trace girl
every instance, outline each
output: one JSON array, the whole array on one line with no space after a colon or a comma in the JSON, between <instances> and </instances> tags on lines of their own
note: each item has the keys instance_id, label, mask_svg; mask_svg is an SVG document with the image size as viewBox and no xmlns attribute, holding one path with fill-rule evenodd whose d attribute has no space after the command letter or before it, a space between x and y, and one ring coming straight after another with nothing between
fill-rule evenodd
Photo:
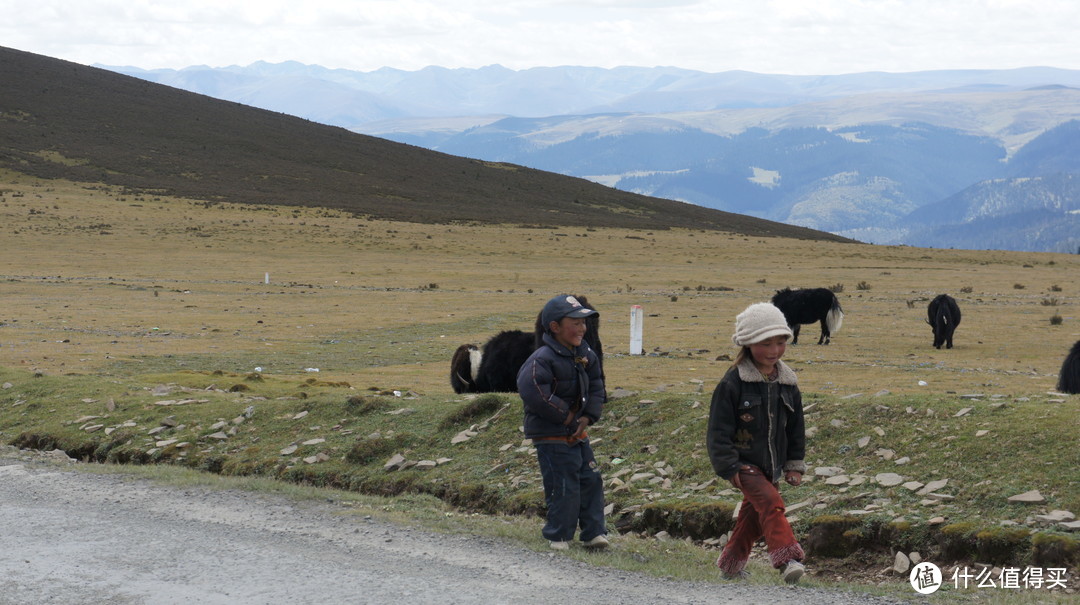
<instances>
[{"instance_id":1,"label":"girl","mask_svg":"<svg viewBox=\"0 0 1080 605\"><path fill-rule=\"evenodd\" d=\"M801 396L794 371L780 360L792 333L782 312L771 303L755 303L737 316L732 341L741 348L731 369L727 372L714 391L706 439L708 452L715 472L743 492L743 501L732 535L716 564L728 579L746 578L749 574L744 569L754 543L764 537L771 563L788 583L796 583L806 570L801 562L804 554L785 516L785 506L777 487L782 476L792 486L800 485L806 466L803 460L805 447L804 422Z\"/></svg>"}]
</instances>

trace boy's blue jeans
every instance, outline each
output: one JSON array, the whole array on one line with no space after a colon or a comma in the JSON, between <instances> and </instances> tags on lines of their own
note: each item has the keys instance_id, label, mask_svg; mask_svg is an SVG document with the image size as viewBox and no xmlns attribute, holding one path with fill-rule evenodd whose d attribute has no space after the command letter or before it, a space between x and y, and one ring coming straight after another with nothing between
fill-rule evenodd
<instances>
[{"instance_id":1,"label":"boy's blue jeans","mask_svg":"<svg viewBox=\"0 0 1080 605\"><path fill-rule=\"evenodd\" d=\"M547 521L541 533L548 541L572 541L576 529L580 526L580 540L584 542L605 534L603 481L588 440L571 445L559 442L537 442L535 446L543 481L547 511Z\"/></svg>"}]
</instances>

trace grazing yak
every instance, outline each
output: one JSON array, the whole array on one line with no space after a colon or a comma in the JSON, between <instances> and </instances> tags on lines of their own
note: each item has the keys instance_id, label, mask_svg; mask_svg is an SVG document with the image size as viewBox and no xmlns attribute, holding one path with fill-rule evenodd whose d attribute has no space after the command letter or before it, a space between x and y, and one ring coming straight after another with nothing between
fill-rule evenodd
<instances>
[{"instance_id":1,"label":"grazing yak","mask_svg":"<svg viewBox=\"0 0 1080 605\"><path fill-rule=\"evenodd\" d=\"M818 343L828 345L832 335L840 330L844 315L840 304L834 293L826 288L818 288L793 290L786 288L774 294L771 303L780 309L793 333L791 344L797 344L801 324L809 324L820 321L821 333Z\"/></svg>"},{"instance_id":2,"label":"grazing yak","mask_svg":"<svg viewBox=\"0 0 1080 605\"><path fill-rule=\"evenodd\" d=\"M955 299L948 295L942 294L935 297L928 305L928 317L927 322L933 328L933 346L939 350L944 343L947 349L953 348L953 338L954 332L961 320L961 312Z\"/></svg>"},{"instance_id":3,"label":"grazing yak","mask_svg":"<svg viewBox=\"0 0 1080 605\"><path fill-rule=\"evenodd\" d=\"M451 385L455 393L517 392L516 378L519 369L533 352L542 345L544 327L538 313L532 334L519 330L502 331L491 338L481 348L471 344L464 344L458 347L451 360ZM601 373L603 377L603 353L599 333L599 314L586 317L586 332L584 340L596 353L601 365ZM585 296L576 296L577 300L587 308L594 309Z\"/></svg>"},{"instance_id":4,"label":"grazing yak","mask_svg":"<svg viewBox=\"0 0 1080 605\"><path fill-rule=\"evenodd\" d=\"M1080 341L1077 341L1072 347L1063 364L1060 371L1057 389L1059 392L1071 394L1080 394Z\"/></svg>"}]
</instances>

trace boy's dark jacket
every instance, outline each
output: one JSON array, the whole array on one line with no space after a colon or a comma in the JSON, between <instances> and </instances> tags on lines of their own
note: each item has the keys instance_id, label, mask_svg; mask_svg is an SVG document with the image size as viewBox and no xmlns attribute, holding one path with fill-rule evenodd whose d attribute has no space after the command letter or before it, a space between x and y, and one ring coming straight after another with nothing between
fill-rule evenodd
<instances>
[{"instance_id":1,"label":"boy's dark jacket","mask_svg":"<svg viewBox=\"0 0 1080 605\"><path fill-rule=\"evenodd\" d=\"M779 376L770 388L779 389L780 403L777 410L768 411L768 390L771 384L766 382L751 360L747 360L727 372L714 391L712 399L706 441L707 448L714 470L720 477L730 480L744 464L757 466L775 482L780 480L787 469L805 473L804 455L805 451L804 421L801 397L794 371L782 362L778 362ZM771 444L768 436L772 432Z\"/></svg>"},{"instance_id":2,"label":"boy's dark jacket","mask_svg":"<svg viewBox=\"0 0 1080 605\"><path fill-rule=\"evenodd\" d=\"M583 415L589 418L591 425L600 420L606 393L598 357L585 341L573 350L568 349L549 334L543 334L543 344L523 364L517 376L518 391L524 403L524 430L526 438L572 436L577 429L577 419Z\"/></svg>"}]
</instances>

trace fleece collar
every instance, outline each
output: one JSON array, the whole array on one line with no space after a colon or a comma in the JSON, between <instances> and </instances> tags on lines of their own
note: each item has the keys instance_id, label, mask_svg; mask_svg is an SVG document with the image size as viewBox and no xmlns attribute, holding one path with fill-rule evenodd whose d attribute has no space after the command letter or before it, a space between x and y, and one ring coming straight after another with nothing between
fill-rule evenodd
<instances>
[{"instance_id":1,"label":"fleece collar","mask_svg":"<svg viewBox=\"0 0 1080 605\"><path fill-rule=\"evenodd\" d=\"M752 359L747 358L738 365L739 377L745 382L764 382L764 378L761 373L753 363ZM794 386L797 385L797 377L794 371L782 361L778 361L777 366L779 370L778 381L781 384Z\"/></svg>"}]
</instances>

